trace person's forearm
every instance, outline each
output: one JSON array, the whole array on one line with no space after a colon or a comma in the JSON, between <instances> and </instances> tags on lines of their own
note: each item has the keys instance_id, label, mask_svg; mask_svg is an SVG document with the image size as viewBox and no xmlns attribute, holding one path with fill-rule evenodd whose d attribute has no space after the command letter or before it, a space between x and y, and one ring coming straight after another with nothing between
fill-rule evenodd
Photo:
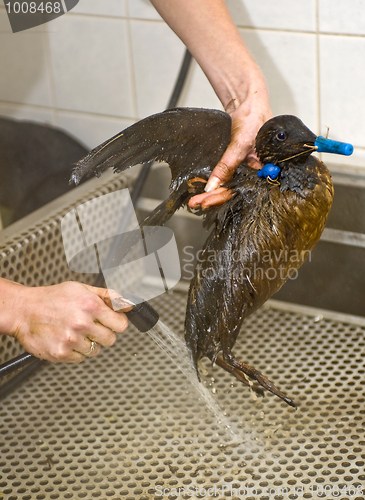
<instances>
[{"instance_id":1,"label":"person's forearm","mask_svg":"<svg viewBox=\"0 0 365 500\"><path fill-rule=\"evenodd\" d=\"M260 127L272 116L266 84L263 74L249 52L236 27L223 0L150 0L163 18L181 39L190 51L203 70L224 107L225 111L230 114L232 120L231 141L222 157L213 170L206 185L206 191L210 193L230 179L238 165L243 161L255 168L262 168L255 151L255 138ZM198 195L190 199L189 206L193 208L204 203L205 207L225 201L226 196L223 192L221 197L216 194L212 197L206 194Z\"/></svg>"},{"instance_id":2,"label":"person's forearm","mask_svg":"<svg viewBox=\"0 0 365 500\"><path fill-rule=\"evenodd\" d=\"M193 55L205 73L226 110L230 112L238 107L248 97L247 93L262 94L267 94L266 85L260 69L250 54L235 26L224 1L218 0L150 0L157 10L173 30L181 39Z\"/></svg>"}]
</instances>

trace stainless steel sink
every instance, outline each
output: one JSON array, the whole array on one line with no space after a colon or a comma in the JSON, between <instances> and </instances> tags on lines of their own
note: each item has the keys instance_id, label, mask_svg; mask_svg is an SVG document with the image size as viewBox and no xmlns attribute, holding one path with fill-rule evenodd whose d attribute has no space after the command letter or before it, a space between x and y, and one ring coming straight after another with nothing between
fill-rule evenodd
<instances>
[{"instance_id":1,"label":"stainless steel sink","mask_svg":"<svg viewBox=\"0 0 365 500\"><path fill-rule=\"evenodd\" d=\"M115 346L103 349L100 355L79 365L47 364L11 392L1 396L0 495L8 500L85 498L90 499L193 499L210 497L255 500L313 498L363 499L365 453L364 428L365 318L324 310L320 301L315 309L282 301L271 301L245 322L235 350L238 357L259 369L297 402L297 412L271 394L259 399L227 373L205 362L202 380L227 415L240 438L232 441L226 430L208 410L188 381L169 358L148 336L131 328L120 336ZM72 273L67 266L60 231L60 220L72 207L92 198L132 184L133 172L119 177L109 176L93 180L0 233L0 258L2 275L32 286L76 279L91 283L95 276ZM179 335L183 335L187 283L184 279L172 293L162 295L151 302L165 323ZM205 238L199 221L191 215L178 215L172 223L182 251L186 245L198 247ZM146 207L164 196L167 188L160 180L167 174L158 168L153 174L154 185L148 184L140 205ZM328 245L344 249L343 265L350 266L352 245L325 241L319 246L330 261L337 253L328 254ZM3 335L0 350L1 362L19 353L23 348ZM329 227L353 232L362 226L340 226L335 207ZM339 266L328 287L329 292L338 285L342 271ZM314 274L325 282L329 278L319 264ZM317 294L318 282L311 284L306 296L310 298ZM336 292L345 304L351 301L340 287ZM363 264L358 260L354 263L357 273ZM362 294L364 290L351 290L351 294ZM311 267L317 266L313 256Z\"/></svg>"}]
</instances>

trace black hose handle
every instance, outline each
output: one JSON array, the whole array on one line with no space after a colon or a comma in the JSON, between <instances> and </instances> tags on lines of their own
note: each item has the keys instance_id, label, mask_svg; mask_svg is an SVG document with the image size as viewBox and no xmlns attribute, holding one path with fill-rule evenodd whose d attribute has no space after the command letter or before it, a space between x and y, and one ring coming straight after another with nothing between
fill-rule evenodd
<instances>
[{"instance_id":1,"label":"black hose handle","mask_svg":"<svg viewBox=\"0 0 365 500\"><path fill-rule=\"evenodd\" d=\"M133 309L125 313L129 320L140 332L144 333L150 330L157 323L159 319L159 315L155 309L146 301L143 301L136 304ZM124 296L133 303L140 301L141 299L131 295Z\"/></svg>"},{"instance_id":2,"label":"black hose handle","mask_svg":"<svg viewBox=\"0 0 365 500\"><path fill-rule=\"evenodd\" d=\"M23 353L23 354L16 357L0 365L0 378L20 368L29 364L37 359L39 359L28 353Z\"/></svg>"}]
</instances>

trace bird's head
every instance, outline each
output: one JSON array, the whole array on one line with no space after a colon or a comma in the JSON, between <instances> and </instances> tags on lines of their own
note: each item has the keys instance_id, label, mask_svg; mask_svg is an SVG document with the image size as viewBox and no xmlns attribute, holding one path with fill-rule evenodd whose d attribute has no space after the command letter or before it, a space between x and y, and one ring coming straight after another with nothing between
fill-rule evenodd
<instances>
[{"instance_id":1,"label":"bird's head","mask_svg":"<svg viewBox=\"0 0 365 500\"><path fill-rule=\"evenodd\" d=\"M260 129L256 138L256 151L260 161L264 164L271 163L277 165L292 158L298 158L298 162L305 159L316 149L315 144L317 136L306 127L301 120L294 116L290 115L281 115L268 120Z\"/></svg>"}]
</instances>

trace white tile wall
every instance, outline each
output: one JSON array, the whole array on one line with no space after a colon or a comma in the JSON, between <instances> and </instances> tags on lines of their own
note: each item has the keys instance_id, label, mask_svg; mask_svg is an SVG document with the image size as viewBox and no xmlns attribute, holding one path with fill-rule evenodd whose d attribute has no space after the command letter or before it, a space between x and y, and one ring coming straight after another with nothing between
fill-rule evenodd
<instances>
[{"instance_id":1,"label":"white tile wall","mask_svg":"<svg viewBox=\"0 0 365 500\"><path fill-rule=\"evenodd\" d=\"M235 23L239 26L261 28L285 30L298 31L316 31L316 0L229 0L225 0L228 6Z\"/></svg>"},{"instance_id":2,"label":"white tile wall","mask_svg":"<svg viewBox=\"0 0 365 500\"><path fill-rule=\"evenodd\" d=\"M319 0L319 28L321 32L349 34L365 35L365 0L336 1L332 0Z\"/></svg>"},{"instance_id":3,"label":"white tile wall","mask_svg":"<svg viewBox=\"0 0 365 500\"><path fill-rule=\"evenodd\" d=\"M5 9L1 9L0 14L0 100L25 104L51 106L51 93L49 77L47 69L45 37L43 27L38 27L16 34L12 33Z\"/></svg>"},{"instance_id":4,"label":"white tile wall","mask_svg":"<svg viewBox=\"0 0 365 500\"><path fill-rule=\"evenodd\" d=\"M317 73L316 56L316 36L312 34L277 31L240 29L240 33L249 49L260 66L266 79L274 115L283 114L293 114L298 116L312 129L316 131L318 127Z\"/></svg>"},{"instance_id":5,"label":"white tile wall","mask_svg":"<svg viewBox=\"0 0 365 500\"><path fill-rule=\"evenodd\" d=\"M133 57L137 103L137 113L139 118L161 111L166 107L169 98L177 75L184 52L184 47L182 43L173 33L166 24L159 22L155 22L132 20L130 23L132 51Z\"/></svg>"},{"instance_id":6,"label":"white tile wall","mask_svg":"<svg viewBox=\"0 0 365 500\"><path fill-rule=\"evenodd\" d=\"M127 117L134 117L130 56L128 44L127 22L123 19L111 19L102 17L80 16L65 15L47 25L51 59L51 67L53 78L56 106L63 109Z\"/></svg>"},{"instance_id":7,"label":"white tile wall","mask_svg":"<svg viewBox=\"0 0 365 500\"><path fill-rule=\"evenodd\" d=\"M53 126L55 125L54 114L53 110L51 108L36 106L31 106L27 105L8 102L0 102L0 116L5 116L16 119L20 120L35 121L44 123Z\"/></svg>"},{"instance_id":8,"label":"white tile wall","mask_svg":"<svg viewBox=\"0 0 365 500\"><path fill-rule=\"evenodd\" d=\"M119 118L88 114L88 113L83 114L75 112L63 111L58 112L58 118L57 125L61 128L67 131L80 140L90 150L134 123L134 120L123 119Z\"/></svg>"},{"instance_id":9,"label":"white tile wall","mask_svg":"<svg viewBox=\"0 0 365 500\"><path fill-rule=\"evenodd\" d=\"M129 17L139 19L158 20L162 20L161 18L149 0L128 0L128 5Z\"/></svg>"},{"instance_id":10,"label":"white tile wall","mask_svg":"<svg viewBox=\"0 0 365 500\"><path fill-rule=\"evenodd\" d=\"M364 126L362 122L365 115L365 74L363 61L365 60L365 37L356 37L320 35L320 59L321 83L320 87L321 97L321 123L330 127L330 132L333 138L341 140L346 138L357 146L365 146Z\"/></svg>"},{"instance_id":11,"label":"white tile wall","mask_svg":"<svg viewBox=\"0 0 365 500\"><path fill-rule=\"evenodd\" d=\"M126 15L126 0L86 0L79 0L79 2L70 12L70 14L87 14L101 16L105 16L122 17Z\"/></svg>"},{"instance_id":12,"label":"white tile wall","mask_svg":"<svg viewBox=\"0 0 365 500\"><path fill-rule=\"evenodd\" d=\"M205 75L197 63L193 59L192 61L184 88L178 105L186 107L195 107L215 109L223 109L222 105Z\"/></svg>"},{"instance_id":13,"label":"white tile wall","mask_svg":"<svg viewBox=\"0 0 365 500\"><path fill-rule=\"evenodd\" d=\"M17 34L11 32L5 9L0 1L0 114L48 122L64 127L88 146L92 147L138 119L164 109L171 93L184 52L183 44L163 22L148 0L80 0L78 5L69 13L48 24ZM328 125L331 137L354 143L356 150L352 158L330 157L335 162L365 169L365 138L363 122L365 111L365 0L226 0L241 34L265 74L274 114L288 113L297 114L314 132L324 134ZM221 108L221 104L199 67L193 64L180 103L185 106Z\"/></svg>"}]
</instances>

